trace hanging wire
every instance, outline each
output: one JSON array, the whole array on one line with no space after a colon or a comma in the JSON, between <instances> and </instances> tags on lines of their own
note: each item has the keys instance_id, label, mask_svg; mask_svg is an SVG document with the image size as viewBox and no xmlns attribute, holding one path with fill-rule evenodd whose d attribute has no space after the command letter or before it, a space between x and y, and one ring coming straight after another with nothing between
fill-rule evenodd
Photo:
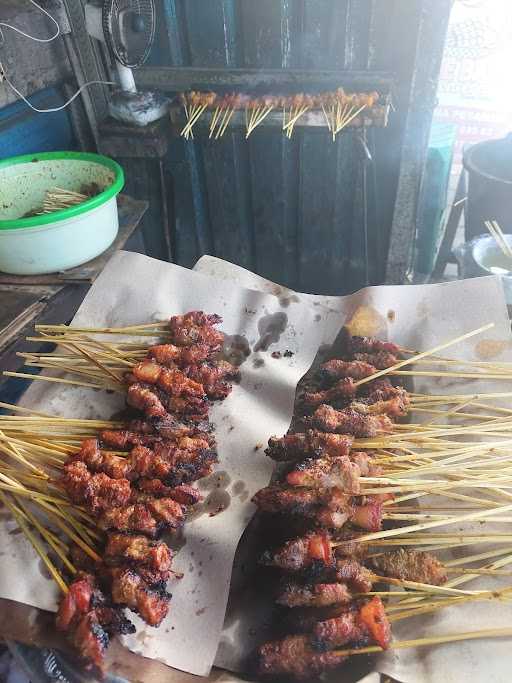
<instances>
[{"instance_id":1,"label":"hanging wire","mask_svg":"<svg viewBox=\"0 0 512 683\"><path fill-rule=\"evenodd\" d=\"M40 43L48 43L56 39L60 34L60 28L58 23L52 15L33 0L29 0L33 6L34 6L50 19L56 27L56 31L54 35L48 38L39 38L26 33L20 29L4 22L0 22L0 36L1 40L0 45L4 43L5 39L2 28L8 28L25 37Z\"/></svg>"},{"instance_id":2,"label":"hanging wire","mask_svg":"<svg viewBox=\"0 0 512 683\"><path fill-rule=\"evenodd\" d=\"M116 83L112 81L108 81L96 80L87 82L78 89L73 96L68 99L64 104L58 107L44 109L40 109L36 107L17 89L4 72L3 75L3 79L16 94L34 111L38 113L52 113L60 111L64 109L72 103L80 94L84 89L94 84L109 85L116 85Z\"/></svg>"},{"instance_id":3,"label":"hanging wire","mask_svg":"<svg viewBox=\"0 0 512 683\"><path fill-rule=\"evenodd\" d=\"M105 85L117 85L112 81L106 81L98 80L90 81L82 85L75 94L71 97L62 105L58 107L44 109L40 109L34 106L16 87L8 77L1 62L0 63L0 82L4 81L13 91L22 100L34 111L38 113L52 113L60 111L64 109L72 103L84 89L94 84ZM56 39L60 34L60 28L58 23L54 17L34 0L29 0L33 6L34 6L50 19L56 27L55 34L48 38L40 38L29 34L16 27L4 22L0 22L0 45L5 44L5 37L1 27L7 28L12 30L24 37L39 43L49 43Z\"/></svg>"}]
</instances>

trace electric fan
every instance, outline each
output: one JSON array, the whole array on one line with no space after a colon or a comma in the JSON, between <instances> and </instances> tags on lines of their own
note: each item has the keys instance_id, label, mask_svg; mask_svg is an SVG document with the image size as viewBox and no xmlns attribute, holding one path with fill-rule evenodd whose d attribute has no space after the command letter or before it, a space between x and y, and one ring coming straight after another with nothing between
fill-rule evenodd
<instances>
[{"instance_id":1,"label":"electric fan","mask_svg":"<svg viewBox=\"0 0 512 683\"><path fill-rule=\"evenodd\" d=\"M90 2L85 6L86 27L89 35L106 44L116 66L121 89L113 93L109 101L109 112L115 118L129 124L144 126L164 116L168 110L169 101L161 93L145 91L141 92L137 91L132 70L144 64L148 57L154 40L156 18L154 0L106 0L102 3Z\"/></svg>"}]
</instances>

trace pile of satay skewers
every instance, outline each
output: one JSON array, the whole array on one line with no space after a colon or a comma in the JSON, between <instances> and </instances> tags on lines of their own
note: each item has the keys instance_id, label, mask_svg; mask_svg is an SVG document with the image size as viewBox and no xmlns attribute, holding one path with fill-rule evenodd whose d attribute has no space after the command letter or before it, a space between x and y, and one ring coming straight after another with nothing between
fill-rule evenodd
<instances>
[{"instance_id":1,"label":"pile of satay skewers","mask_svg":"<svg viewBox=\"0 0 512 683\"><path fill-rule=\"evenodd\" d=\"M293 433L270 440L268 454L285 465L278 482L256 494L254 501L265 514L284 516L299 533L263 555L263 563L284 572L284 583L276 601L288 611L289 635L261 646L259 672L308 678L345 661L350 654L484 637L512 635L512 629L479 631L398 642L390 641L389 623L477 600L510 600L512 585L499 590L466 590L461 586L477 577L510 575L512 534L486 531L436 532L439 527L475 521L510 522L512 518L510 457L512 410L492 403L511 394L429 396L409 393L389 379L414 374L465 379L507 379L512 375L508 363L454 361L433 354L490 328L490 324L426 352L408 352L388 342L345 335L340 353L322 366L316 384L301 396ZM165 430L199 429L208 441L209 432L192 419L181 394L162 395L163 386L179 386L160 367L177 361L188 380L201 382L211 400L224 396L237 369L210 357L182 358L190 338L187 327L173 330L167 322L123 328L96 329L40 326L35 340L59 344L54 354L23 354L30 366L66 371L68 377L34 376L44 380L126 391L128 403L145 413L146 419L121 433L115 424L63 420L35 415L0 418L1 442L13 463L0 473L0 494L17 497L10 508L27 530L31 522L19 500L52 505L60 492L53 481L44 481L46 459L95 463L111 472L139 467L137 444L127 458L130 433L153 439L167 438ZM102 545L97 542L99 515L75 503L70 521L65 524L99 560ZM80 439L96 434L103 428L103 440L119 451L103 452ZM467 557L442 562L432 553L466 546ZM432 508L418 508L410 503L432 494L440 504ZM429 416L428 422L400 423L396 419L416 413ZM130 627L108 611L112 632ZM409 364L424 368L428 362L449 370L402 370ZM485 552L471 550L471 546L489 543L504 545ZM189 394L196 417L203 416L196 394ZM64 551L52 530L47 542ZM79 584L79 591L97 591L97 586ZM167 416L172 409L181 417L169 424ZM393 590L378 590L382 583L390 584ZM129 548L130 562L135 562L135 549ZM203 437L187 430L187 438ZM181 361L195 366L187 372ZM439 424L440 418L449 418L450 424ZM164 343L154 345L155 335ZM57 420L58 427L44 421Z\"/></svg>"},{"instance_id":2,"label":"pile of satay skewers","mask_svg":"<svg viewBox=\"0 0 512 683\"><path fill-rule=\"evenodd\" d=\"M300 394L291 431L282 438L271 437L266 454L281 464L275 482L258 492L253 499L261 513L274 519L274 525L286 529L285 540L263 554L260 562L281 572L281 582L274 601L284 610L283 621L286 634L259 647L258 670L261 675L286 675L308 680L342 664L350 654L381 651L390 648L433 644L435 639L392 643L391 622L476 600L492 600L493 591L466 591L454 587L481 575L511 575L500 568L512 563L510 549L506 547L443 564L431 551L441 539L440 548L488 541L480 532L473 539L443 534L438 538L420 533L427 529L474 520L512 522L510 496L504 488L512 482L503 462L512 464L510 456L491 441L469 446L452 439L461 433L510 439L512 411L505 418L491 417L479 423L477 429L439 426L432 421L419 425L394 423L411 411L411 398L406 390L392 384L386 376L409 363L397 360L401 349L392 343L352 336L345 330L340 340L337 357L323 363L315 379L317 385ZM472 505L466 513L442 504L427 511L397 504L429 493L458 498ZM387 607L383 602L397 592L378 588L384 583L414 592L415 598L403 597ZM477 568L459 568L481 559L493 559L492 564ZM500 601L512 598L512 585L495 594ZM409 550L402 546L423 542L427 550ZM454 572L460 575L448 583L448 574ZM503 494L487 498L489 490ZM473 402L467 396L460 408ZM428 354L416 354L420 362ZM471 485L470 496L463 493Z\"/></svg>"},{"instance_id":3,"label":"pile of satay skewers","mask_svg":"<svg viewBox=\"0 0 512 683\"><path fill-rule=\"evenodd\" d=\"M167 614L171 597L166 588L168 580L177 574L172 570L173 550L160 538L163 532L175 537L181 533L187 510L201 499L200 491L190 484L210 474L217 459L213 429L208 420L210 401L225 399L239 373L237 368L217 358L225 336L215 328L221 317L196 311L171 318L166 324L168 344L152 345L142 359L123 375L127 403L135 412L128 424L68 419L37 415L0 417L0 451L3 457L0 469L0 497L36 549L64 595L57 616L57 628L66 632L86 664L101 670L110 636L132 633L135 629L123 611L126 607L136 612L149 626L158 627ZM66 576L73 577L69 584L40 542L45 542Z\"/></svg>"},{"instance_id":4,"label":"pile of satay skewers","mask_svg":"<svg viewBox=\"0 0 512 683\"><path fill-rule=\"evenodd\" d=\"M245 111L246 139L274 111L282 112L282 129L287 138L291 138L295 126L301 117L309 111L322 110L327 127L334 141L339 133L350 124L354 125L362 114L369 115L379 100L379 94L375 91L368 93L346 93L341 87L336 90L314 94L299 93L292 95L271 95L253 96L240 93L232 93L221 95L211 92L192 91L180 94L179 99L186 115L186 123L180 134L187 140L193 137L193 129L205 112L210 111L209 138L218 139L224 135L236 110Z\"/></svg>"}]
</instances>

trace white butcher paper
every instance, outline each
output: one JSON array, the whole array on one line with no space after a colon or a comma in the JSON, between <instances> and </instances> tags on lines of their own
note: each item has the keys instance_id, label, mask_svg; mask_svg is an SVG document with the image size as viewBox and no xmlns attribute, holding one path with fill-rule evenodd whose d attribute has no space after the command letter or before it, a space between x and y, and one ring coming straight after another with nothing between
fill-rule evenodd
<instances>
[{"instance_id":1,"label":"white butcher paper","mask_svg":"<svg viewBox=\"0 0 512 683\"><path fill-rule=\"evenodd\" d=\"M72 323L82 327L126 326L164 320L172 315L198 309L222 315L221 330L229 335L239 334L246 338L252 353L241 366L242 380L223 403L215 402L209 416L216 426L219 460L214 475L208 479L206 494L213 493L221 505L230 503L226 509L215 516L203 515L185 525L186 543L175 559L175 570L184 572L184 579L170 582L169 589L173 594L169 615L157 630L149 627L136 617L137 633L125 641L133 651L193 674L208 675L218 646L228 595L232 563L238 540L255 509L250 499L257 490L267 484L271 473L271 462L264 454L265 443L272 434L285 432L291 419L296 384L314 360L324 320L316 321L308 305L302 305L283 310L277 298L138 254L119 251L112 259L90 289ZM0 518L0 597L55 611L58 597L56 586L40 572L40 561L22 534L12 534L13 525L3 514ZM34 381L23 397L22 405L67 417L108 418L124 406L121 394L108 394L104 391L38 381ZM285 328L280 337L265 351L254 352L254 347L260 338L259 324L275 313L283 319L283 313L287 315ZM281 351L280 357L271 357L274 351ZM288 349L291 356L282 355Z\"/></svg>"},{"instance_id":2,"label":"white butcher paper","mask_svg":"<svg viewBox=\"0 0 512 683\"><path fill-rule=\"evenodd\" d=\"M349 296L333 297L297 293L267 280L240 267L210 256L203 256L193 268L199 272L273 294L279 299L289 301L288 311L303 303L309 303L312 309L328 316L321 343L332 343L341 325L359 311L367 314L369 328L366 333L389 340L411 349L426 350L491 322L495 326L486 332L442 351L443 356L456 359L512 361L512 343L509 320L502 285L498 277L489 277L427 285L369 287ZM512 647L509 638L484 639L404 650L391 650L378 659L376 670L404 683L511 683ZM512 623L512 607L509 603L481 601L442 610L435 613L395 622L392 627L394 640L405 640L485 629L510 627ZM244 623L244 614L236 614L239 620L224 630L216 664L235 671L239 670L241 658L258 642L246 634L254 632L255 620ZM464 394L512 391L512 383L505 380L476 381L456 379L444 380L428 377L415 377L414 392L430 394L459 393ZM512 577L483 577L460 587L471 590L498 589L512 584ZM511 532L512 523L441 526L431 531L470 530ZM494 549L492 544L471 546L471 554ZM441 557L451 559L463 555L454 549ZM244 643L232 642L236 633L245 634ZM503 406L512 407L512 398L503 400ZM432 499L419 499L420 504L429 505ZM413 421L420 421L419 413L415 413ZM512 569L512 549L511 545L511 564L505 569Z\"/></svg>"}]
</instances>

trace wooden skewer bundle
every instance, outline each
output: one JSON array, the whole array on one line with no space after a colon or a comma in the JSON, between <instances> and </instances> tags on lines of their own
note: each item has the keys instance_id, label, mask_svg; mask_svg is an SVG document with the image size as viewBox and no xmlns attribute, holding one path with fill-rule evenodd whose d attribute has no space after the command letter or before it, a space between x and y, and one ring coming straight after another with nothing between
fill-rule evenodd
<instances>
[{"instance_id":1,"label":"wooden skewer bundle","mask_svg":"<svg viewBox=\"0 0 512 683\"><path fill-rule=\"evenodd\" d=\"M512 533L491 531L436 531L474 521L509 524L512 519L512 410L492 402L512 395L512 391L493 394L411 395L411 413L425 411L431 418L422 423L395 424L393 431L370 439L356 439L353 448L376 449L375 462L382 470L378 476L362 478L362 495L392 492L396 497L384 503L384 518L394 522L406 522L406 526L362 534L358 540L377 555L404 545L430 551L466 547L467 556L445 563L450 580L442 587L397 579L381 578L401 591L373 591L377 595L390 597L386 610L392 622L477 600L512 600L512 586L496 591L471 591L460 587L481 576L510 576ZM70 504L54 482L65 457L79 449L82 438L96 435L101 428L120 428L120 423L59 418L0 403L16 414L0 416L0 499L9 509L63 591L67 586L52 557L64 562L68 545L75 543L94 558L98 533L84 511ZM65 371L70 376L39 379L124 391L124 374L145 356L149 346L167 341L167 322L116 328L92 329L63 326L37 326L38 336L29 340L57 343L55 353L22 353L28 366ZM431 363L433 367L462 366L463 370L449 374L464 380L470 375L485 379L509 379L512 374L507 363L458 361L435 356L440 351L491 328L490 324L420 353L412 351L410 357L361 381L360 385L377 377L404 371L404 367ZM392 643L393 648L412 647L468 639L512 635L512 631L499 629ZM331 127L335 130L352 116L359 103L351 103L352 109L336 106ZM251 132L275 105L267 102L247 114ZM212 135L224 130L233 104L218 112ZM437 504L418 508L401 504L430 495ZM286 112L287 129L306 105L304 101ZM471 553L471 545L499 544L499 548ZM339 651L349 654L380 651L374 647ZM443 376L443 371L432 370L433 375ZM194 117L202 105L197 101ZM24 373L8 373L20 377Z\"/></svg>"},{"instance_id":2,"label":"wooden skewer bundle","mask_svg":"<svg viewBox=\"0 0 512 683\"><path fill-rule=\"evenodd\" d=\"M246 140L272 111L279 109L283 112L282 130L288 138L292 137L294 127L299 119L310 109L323 109L327 126L334 140L338 134L365 110L371 110L379 100L379 94L375 92L355 94L347 94L341 87L335 91L321 93L316 95L300 93L288 96L266 95L255 97L239 93L232 93L221 96L211 92L190 91L179 96L180 102L184 109L187 121L180 134L187 140L193 138L193 128L206 110L210 110L211 114L209 129L209 138L219 139L223 136L236 110L245 110Z\"/></svg>"}]
</instances>

